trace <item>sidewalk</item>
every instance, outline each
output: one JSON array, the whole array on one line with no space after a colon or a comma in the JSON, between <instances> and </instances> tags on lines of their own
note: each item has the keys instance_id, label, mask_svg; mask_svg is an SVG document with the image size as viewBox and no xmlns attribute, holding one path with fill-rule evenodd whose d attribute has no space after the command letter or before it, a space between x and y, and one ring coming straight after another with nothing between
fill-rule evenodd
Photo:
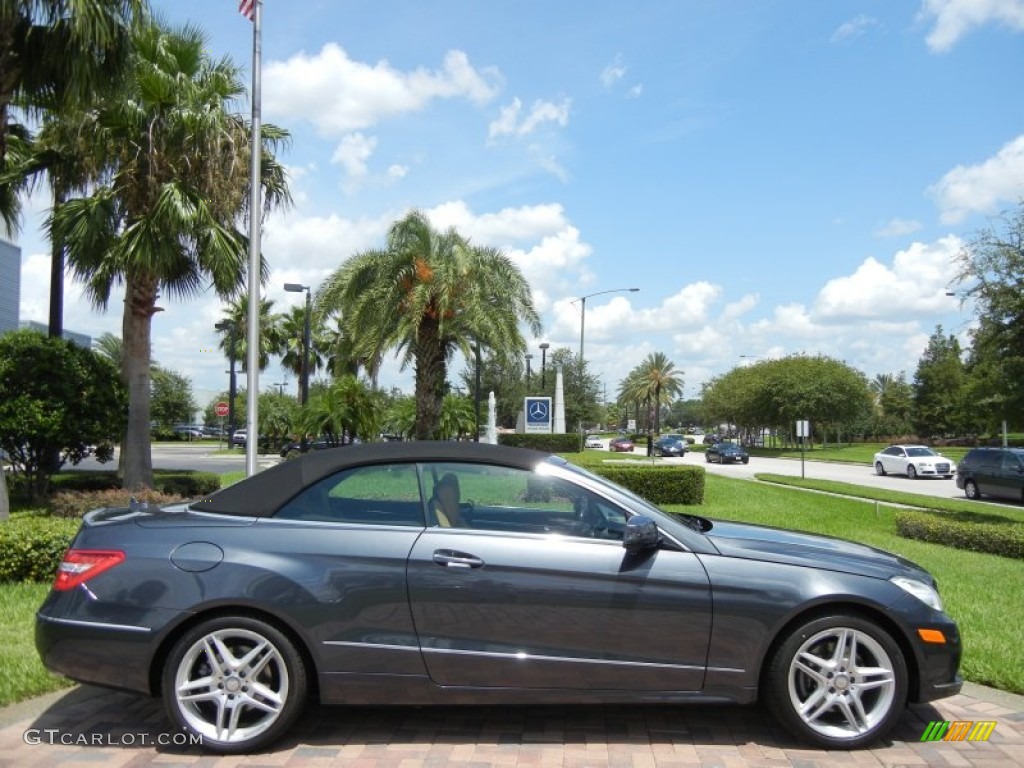
<instances>
[{"instance_id":1,"label":"sidewalk","mask_svg":"<svg viewBox=\"0 0 1024 768\"><path fill-rule=\"evenodd\" d=\"M197 747L176 746L166 719L159 701L83 686L42 697L0 710L0 766L23 768L92 764L107 766L200 766L204 768L340 766L344 768L484 768L488 766L640 767L677 768L690 765L723 768L823 768L827 766L961 766L965 768L1024 766L1024 697L969 684L959 696L910 709L890 740L871 749L849 752L808 749L791 738L760 708L731 706L599 706L362 708L309 706L295 732L264 754L223 757L203 754ZM988 742L920 742L921 735L932 720L995 721L996 725Z\"/></svg>"}]
</instances>

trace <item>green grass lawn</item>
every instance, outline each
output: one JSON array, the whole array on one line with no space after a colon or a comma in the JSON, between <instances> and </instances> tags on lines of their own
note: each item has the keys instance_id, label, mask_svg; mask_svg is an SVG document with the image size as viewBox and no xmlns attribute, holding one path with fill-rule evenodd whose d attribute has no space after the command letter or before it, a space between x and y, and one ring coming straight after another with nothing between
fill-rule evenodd
<instances>
[{"instance_id":1,"label":"green grass lawn","mask_svg":"<svg viewBox=\"0 0 1024 768\"><path fill-rule=\"evenodd\" d=\"M34 643L34 614L49 591L50 583L9 583L0 585L0 707L31 697L72 685L71 681L47 672L39 660Z\"/></svg>"}]
</instances>

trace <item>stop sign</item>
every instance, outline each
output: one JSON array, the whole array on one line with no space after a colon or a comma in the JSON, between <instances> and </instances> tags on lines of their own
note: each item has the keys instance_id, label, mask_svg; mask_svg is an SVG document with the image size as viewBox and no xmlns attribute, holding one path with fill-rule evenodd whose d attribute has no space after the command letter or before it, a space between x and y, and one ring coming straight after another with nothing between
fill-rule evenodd
<instances>
[{"instance_id":1,"label":"stop sign","mask_svg":"<svg viewBox=\"0 0 1024 768\"><path fill-rule=\"evenodd\" d=\"M222 401L216 403L215 408L215 414L219 417L226 417L229 413L229 403Z\"/></svg>"}]
</instances>

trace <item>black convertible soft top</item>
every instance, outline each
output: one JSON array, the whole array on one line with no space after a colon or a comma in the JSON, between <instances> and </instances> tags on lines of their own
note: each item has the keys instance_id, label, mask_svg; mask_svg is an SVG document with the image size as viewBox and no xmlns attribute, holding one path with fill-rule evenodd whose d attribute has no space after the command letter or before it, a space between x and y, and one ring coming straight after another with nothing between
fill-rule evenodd
<instances>
[{"instance_id":1,"label":"black convertible soft top","mask_svg":"<svg viewBox=\"0 0 1024 768\"><path fill-rule=\"evenodd\" d=\"M297 459L286 461L192 503L189 508L196 511L243 516L266 517L272 515L284 504L306 487L327 476L354 466L401 462L458 461L503 465L531 469L551 454L528 449L469 442L418 441L359 444L310 452Z\"/></svg>"}]
</instances>

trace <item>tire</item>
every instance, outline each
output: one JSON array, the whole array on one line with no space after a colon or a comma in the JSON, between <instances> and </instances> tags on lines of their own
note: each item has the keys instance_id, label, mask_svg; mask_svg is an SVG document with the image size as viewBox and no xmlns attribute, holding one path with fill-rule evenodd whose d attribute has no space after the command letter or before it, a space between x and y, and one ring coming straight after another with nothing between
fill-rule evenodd
<instances>
[{"instance_id":1,"label":"tire","mask_svg":"<svg viewBox=\"0 0 1024 768\"><path fill-rule=\"evenodd\" d=\"M705 452L706 463L711 463L712 461L712 459L710 455L706 453Z\"/></svg>"},{"instance_id":2,"label":"tire","mask_svg":"<svg viewBox=\"0 0 1024 768\"><path fill-rule=\"evenodd\" d=\"M765 702L783 726L800 739L825 748L852 749L872 743L884 737L901 718L906 704L908 681L906 662L898 645L886 631L872 621L853 616L834 615L812 620L795 628L774 653L766 670Z\"/></svg>"},{"instance_id":3,"label":"tire","mask_svg":"<svg viewBox=\"0 0 1024 768\"><path fill-rule=\"evenodd\" d=\"M883 465L881 461L876 461L875 466L875 471L878 476L885 476L886 472Z\"/></svg>"},{"instance_id":4,"label":"tire","mask_svg":"<svg viewBox=\"0 0 1024 768\"><path fill-rule=\"evenodd\" d=\"M973 480L966 480L964 484L964 490L966 498L976 500L981 498L981 494L975 481Z\"/></svg>"},{"instance_id":5,"label":"tire","mask_svg":"<svg viewBox=\"0 0 1024 768\"><path fill-rule=\"evenodd\" d=\"M908 464L906 472L907 476L910 480L916 480L918 476L916 469L913 464Z\"/></svg>"},{"instance_id":6,"label":"tire","mask_svg":"<svg viewBox=\"0 0 1024 768\"><path fill-rule=\"evenodd\" d=\"M203 748L215 752L230 754L258 751L280 738L293 724L301 712L307 695L307 672L301 656L291 641L274 627L252 618L224 616L208 620L189 630L173 646L166 660L162 676L162 690L165 707L172 721L187 732L201 736ZM255 659L247 660L255 652Z\"/></svg>"}]
</instances>

